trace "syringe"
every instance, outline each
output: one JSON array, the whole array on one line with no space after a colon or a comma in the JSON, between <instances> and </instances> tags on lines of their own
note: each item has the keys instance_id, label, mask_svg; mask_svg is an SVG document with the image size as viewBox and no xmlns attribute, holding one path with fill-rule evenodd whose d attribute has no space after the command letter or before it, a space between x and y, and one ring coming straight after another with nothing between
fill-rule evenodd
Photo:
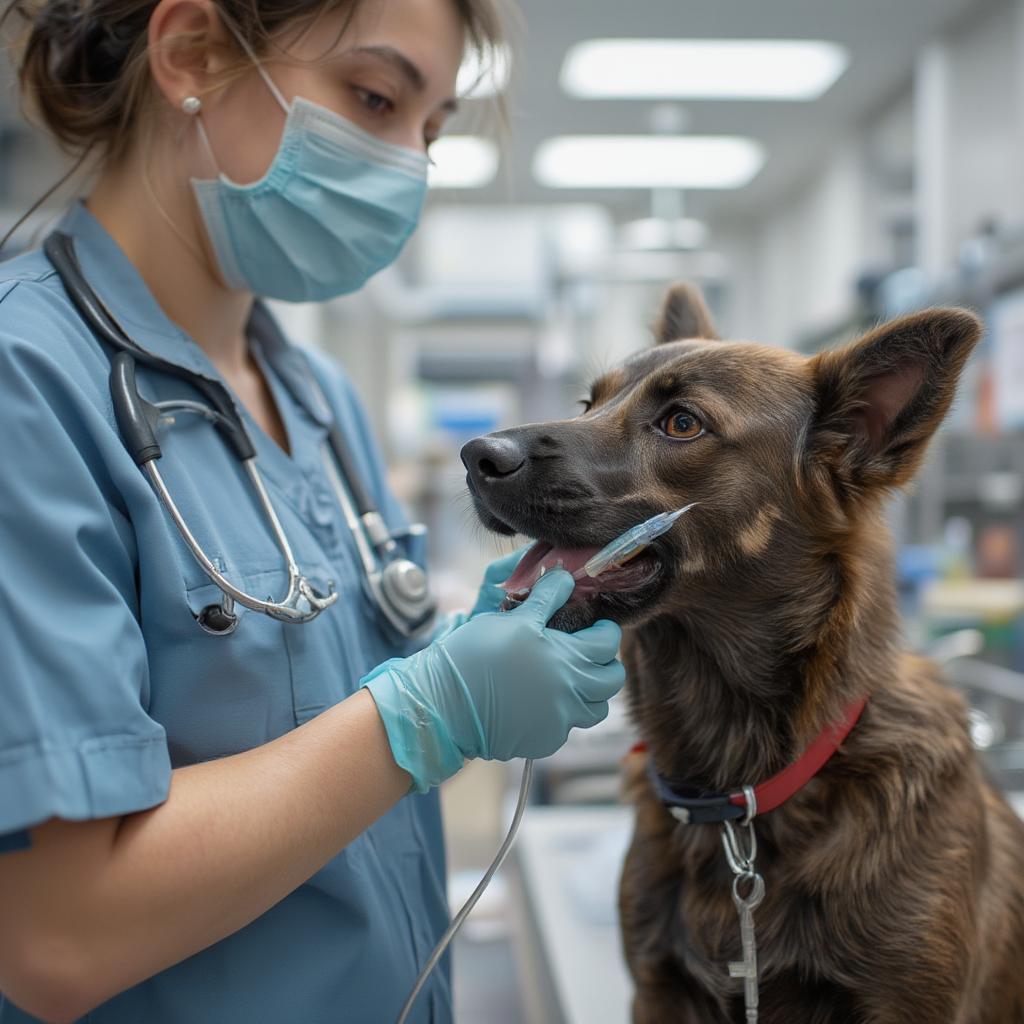
<instances>
[{"instance_id":1,"label":"syringe","mask_svg":"<svg viewBox=\"0 0 1024 1024\"><path fill-rule=\"evenodd\" d=\"M656 538L666 533L683 514L693 508L698 502L693 502L675 511L659 513L624 532L591 557L583 566L572 574L574 579L580 580L586 577L596 577L611 567L619 565L627 561L646 547Z\"/></svg>"}]
</instances>

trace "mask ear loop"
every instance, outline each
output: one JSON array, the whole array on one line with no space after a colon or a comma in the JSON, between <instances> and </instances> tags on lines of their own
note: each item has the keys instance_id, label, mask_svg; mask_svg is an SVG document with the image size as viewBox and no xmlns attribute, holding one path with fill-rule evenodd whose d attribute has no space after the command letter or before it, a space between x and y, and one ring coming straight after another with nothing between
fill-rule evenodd
<instances>
[{"instance_id":1,"label":"mask ear loop","mask_svg":"<svg viewBox=\"0 0 1024 1024\"><path fill-rule=\"evenodd\" d=\"M217 161L210 141L201 117L197 110L194 118L201 145L209 162L213 169L213 177L220 177L220 172L219 165Z\"/></svg>"},{"instance_id":2,"label":"mask ear loop","mask_svg":"<svg viewBox=\"0 0 1024 1024\"><path fill-rule=\"evenodd\" d=\"M233 36L240 47L253 64L255 69L287 117L290 110L290 106L232 20L223 13L219 12L223 24ZM201 105L198 98L190 96L185 98L182 104L182 111L194 117L201 144L214 171L214 177L220 176L220 169L200 113Z\"/></svg>"},{"instance_id":3,"label":"mask ear loop","mask_svg":"<svg viewBox=\"0 0 1024 1024\"><path fill-rule=\"evenodd\" d=\"M220 173L219 167L201 116L202 103L198 97L191 95L184 98L181 103L181 111L194 121L200 139L201 145L209 162L213 169L213 177L218 177Z\"/></svg>"},{"instance_id":4,"label":"mask ear loop","mask_svg":"<svg viewBox=\"0 0 1024 1024\"><path fill-rule=\"evenodd\" d=\"M290 111L290 105L264 68L258 58L231 19L225 16L223 12L219 12L224 25L234 37L240 47L253 64L257 72L283 111L287 115Z\"/></svg>"}]
</instances>

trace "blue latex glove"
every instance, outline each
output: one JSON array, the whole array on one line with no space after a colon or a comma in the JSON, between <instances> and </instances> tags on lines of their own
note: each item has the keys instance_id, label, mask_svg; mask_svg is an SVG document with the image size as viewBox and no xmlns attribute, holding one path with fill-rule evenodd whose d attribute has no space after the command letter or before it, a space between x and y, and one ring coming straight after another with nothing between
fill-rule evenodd
<instances>
[{"instance_id":1,"label":"blue latex glove","mask_svg":"<svg viewBox=\"0 0 1024 1024\"><path fill-rule=\"evenodd\" d=\"M516 566L526 552L533 545L526 545L518 550L492 561L485 570L476 601L472 609L468 612L460 610L448 613L435 628L431 640L439 640L480 613L497 612L506 594L500 585L512 575Z\"/></svg>"},{"instance_id":2,"label":"blue latex glove","mask_svg":"<svg viewBox=\"0 0 1024 1024\"><path fill-rule=\"evenodd\" d=\"M511 553L492 561L486 568L475 604L469 615L470 619L481 613L497 612L506 594L500 585L510 578L519 562L533 544L529 544Z\"/></svg>"},{"instance_id":3,"label":"blue latex glove","mask_svg":"<svg viewBox=\"0 0 1024 1024\"><path fill-rule=\"evenodd\" d=\"M572 727L590 727L607 717L609 700L622 687L626 672L616 656L622 633L616 624L605 619L572 635L548 628L546 623L571 594L575 584L569 572L555 569L540 579L523 605L506 613L483 613L407 659L393 659L377 667L361 681L374 696L396 762L412 776L414 788L423 793L457 772L467 758L507 760L515 757L544 758L560 748Z\"/></svg>"}]
</instances>

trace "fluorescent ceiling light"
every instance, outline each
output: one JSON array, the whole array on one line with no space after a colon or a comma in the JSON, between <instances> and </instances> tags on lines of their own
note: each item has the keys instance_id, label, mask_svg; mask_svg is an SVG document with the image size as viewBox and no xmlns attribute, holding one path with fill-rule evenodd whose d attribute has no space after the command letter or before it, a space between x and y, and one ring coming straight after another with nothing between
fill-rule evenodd
<instances>
[{"instance_id":1,"label":"fluorescent ceiling light","mask_svg":"<svg viewBox=\"0 0 1024 1024\"><path fill-rule=\"evenodd\" d=\"M458 72L456 87L457 96L474 99L492 97L504 91L510 81L511 65L511 53L509 47L503 43L493 47L489 47L485 55L475 49L468 52Z\"/></svg>"},{"instance_id":2,"label":"fluorescent ceiling light","mask_svg":"<svg viewBox=\"0 0 1024 1024\"><path fill-rule=\"evenodd\" d=\"M430 146L430 155L433 162L428 171L428 185L433 188L480 188L490 183L496 175L499 162L498 148L492 140L473 135L451 135L441 137Z\"/></svg>"},{"instance_id":3,"label":"fluorescent ceiling light","mask_svg":"<svg viewBox=\"0 0 1024 1024\"><path fill-rule=\"evenodd\" d=\"M579 98L815 100L830 88L850 62L847 49L831 42L811 40L621 39L595 39L575 44L567 53L561 72L561 85L566 92Z\"/></svg>"},{"instance_id":4,"label":"fluorescent ceiling light","mask_svg":"<svg viewBox=\"0 0 1024 1024\"><path fill-rule=\"evenodd\" d=\"M765 160L762 146L750 138L727 136L637 136L562 136L548 139L539 146L533 161L533 175L540 184L554 188L637 188L725 189L743 187L758 173Z\"/></svg>"}]
</instances>

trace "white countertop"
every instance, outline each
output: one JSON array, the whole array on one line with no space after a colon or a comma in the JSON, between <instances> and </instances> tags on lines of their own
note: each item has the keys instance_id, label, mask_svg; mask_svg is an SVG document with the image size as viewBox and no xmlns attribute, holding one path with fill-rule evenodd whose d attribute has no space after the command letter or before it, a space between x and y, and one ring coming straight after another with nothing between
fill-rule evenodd
<instances>
[{"instance_id":1,"label":"white countertop","mask_svg":"<svg viewBox=\"0 0 1024 1024\"><path fill-rule=\"evenodd\" d=\"M617 889L622 860L632 831L632 808L622 807L537 806L527 809L514 849L526 892L527 911L534 929L530 941L538 942L563 1024L626 1024L629 1020L633 987L622 957L617 919Z\"/></svg>"}]
</instances>

